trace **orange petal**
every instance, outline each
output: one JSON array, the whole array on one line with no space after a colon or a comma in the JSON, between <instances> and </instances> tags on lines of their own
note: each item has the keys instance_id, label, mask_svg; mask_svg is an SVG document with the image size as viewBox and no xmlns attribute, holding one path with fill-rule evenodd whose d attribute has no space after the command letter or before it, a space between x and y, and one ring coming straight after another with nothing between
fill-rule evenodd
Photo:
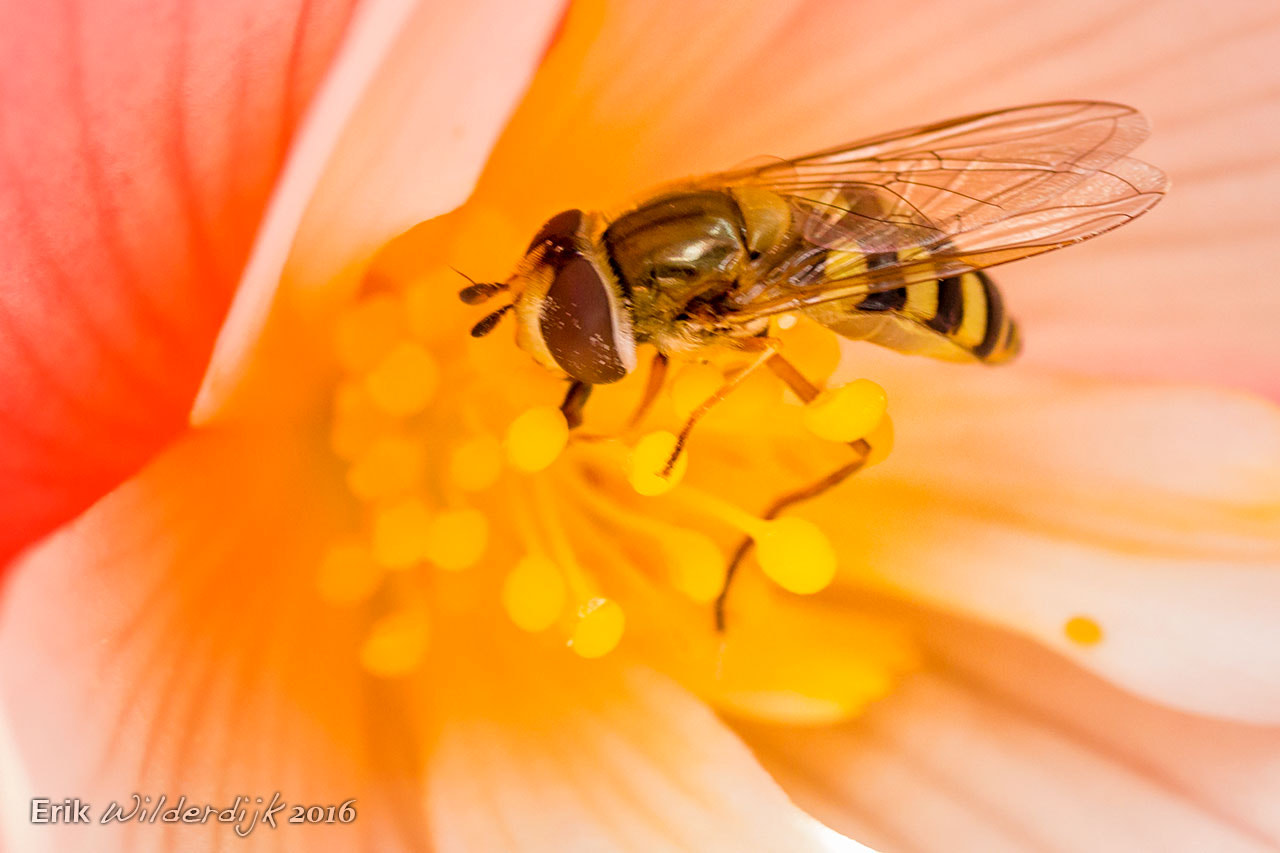
<instances>
[{"instance_id":1,"label":"orange petal","mask_svg":"<svg viewBox=\"0 0 1280 853\"><path fill-rule=\"evenodd\" d=\"M444 853L478 851L655 850L741 851L746 850L866 850L817 824L789 804L746 749L704 705L666 679L648 670L542 660L531 666L494 665L459 673L443 690L442 729L429 766L429 815L436 849ZM472 682L464 699L456 682L461 679Z\"/></svg>"},{"instance_id":2,"label":"orange petal","mask_svg":"<svg viewBox=\"0 0 1280 853\"><path fill-rule=\"evenodd\" d=\"M264 3L244 0L198 5L156 0L133 6L129 15L94 3L72 2L56 7L9 3L0 20L0 60L6 82L0 95L5 131L0 160L0 254L5 258L0 289L0 471L0 565L25 544L60 523L132 472L181 428L293 132L342 33L351 4L345 0Z\"/></svg>"},{"instance_id":3,"label":"orange petal","mask_svg":"<svg viewBox=\"0 0 1280 853\"><path fill-rule=\"evenodd\" d=\"M283 306L314 329L316 312L330 312L351 294L362 270L378 247L413 225L453 209L466 199L495 139L537 65L562 11L562 0L541 0L513 5L496 1L445 5L385 0L361 11L288 164L210 364L193 416L195 423L213 418L244 379L251 357L277 299L277 286L284 280Z\"/></svg>"},{"instance_id":4,"label":"orange petal","mask_svg":"<svg viewBox=\"0 0 1280 853\"><path fill-rule=\"evenodd\" d=\"M289 804L339 805L353 797L357 818L348 825L259 827L257 844L286 843L310 850L400 849L401 835L419 826L416 739L403 722L409 717L396 689L363 676L357 656L367 619L363 610L329 607L318 598L316 580L325 543L349 524L333 484L298 456L297 442L224 433L195 434L170 447L143 472L23 558L12 575L0 637L0 684L16 747L34 796L78 796L92 804L96 821L109 802L134 793L226 807L239 795L270 797L277 790ZM190 849L197 844L237 845L230 826L131 824L92 827L94 850ZM63 850L85 842L74 827L47 827L41 841Z\"/></svg>"},{"instance_id":5,"label":"orange petal","mask_svg":"<svg viewBox=\"0 0 1280 853\"><path fill-rule=\"evenodd\" d=\"M1077 850L1091 849L1270 850L1280 843L1280 815L1274 807L1280 788L1274 769L1280 758L1280 730L1199 718L1148 704L1107 684L1024 640L930 615L936 665L873 708L859 721L827 729L787 730L756 725L741 728L745 737L798 804L838 829L886 849Z\"/></svg>"},{"instance_id":6,"label":"orange petal","mask_svg":"<svg viewBox=\"0 0 1280 853\"><path fill-rule=\"evenodd\" d=\"M878 587L975 616L1036 637L1106 677L1158 701L1203 712L1253 720L1280 721L1280 490L1280 407L1236 392L1176 387L1037 381L1017 372L965 373L922 365L875 372L888 389L897 428L896 448L889 460L814 512L838 541L846 584ZM1101 627L1102 639L1094 645L1070 627L1078 616Z\"/></svg>"}]
</instances>

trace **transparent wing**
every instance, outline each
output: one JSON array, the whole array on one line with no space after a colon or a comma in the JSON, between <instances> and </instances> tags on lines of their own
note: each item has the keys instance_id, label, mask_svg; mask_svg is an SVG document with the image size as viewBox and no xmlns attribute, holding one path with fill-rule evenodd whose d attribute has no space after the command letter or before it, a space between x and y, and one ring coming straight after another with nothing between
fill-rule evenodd
<instances>
[{"instance_id":1,"label":"transparent wing","mask_svg":"<svg viewBox=\"0 0 1280 853\"><path fill-rule=\"evenodd\" d=\"M757 186L787 198L801 236L811 245L836 252L888 255L891 261L839 279L799 284L783 263L746 295L735 320L888 289L1031 256L1089 238L1132 220L1158 202L1168 183L1160 170L1124 156L1148 136L1146 120L1129 106L1099 102L1057 102L981 114L899 132L803 157L709 176L698 182L705 186Z\"/></svg>"}]
</instances>

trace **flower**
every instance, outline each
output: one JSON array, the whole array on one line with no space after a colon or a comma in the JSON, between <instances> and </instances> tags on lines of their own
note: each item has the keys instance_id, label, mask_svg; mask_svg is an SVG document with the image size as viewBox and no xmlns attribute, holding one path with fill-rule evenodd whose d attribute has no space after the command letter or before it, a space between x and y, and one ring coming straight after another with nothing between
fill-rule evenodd
<instances>
[{"instance_id":1,"label":"flower","mask_svg":"<svg viewBox=\"0 0 1280 853\"><path fill-rule=\"evenodd\" d=\"M62 292L5 283L10 352L5 425L15 548L151 461L14 566L0 638L13 750L30 789L105 803L136 790L213 803L280 790L291 804L358 803L355 824L258 829L252 843L347 849L807 849L840 844L783 795L842 832L878 846L1256 848L1275 844L1278 426L1275 393L1264 241L1277 172L1265 142L1279 130L1265 74L1243 78L1239 64L1268 57L1279 34L1262 10L1205 19L1191 3L1129 9L1035 4L975 22L960 8L772 4L733 16L689 5L574 6L544 57L559 8L438 10L385 2L356 8L280 7L261 20L236 7L213 20L157 14L138 51L109 51L126 33L77 9L55 22L21 17L24 53L43 58L5 115L39 116L20 131L82 141L98 157L68 157L60 146L16 146L7 157L21 227L8 232L29 283L63 267ZM640 495L628 477L627 444L564 440L545 408L563 388L498 336L470 342L450 263L476 277L499 277L545 215L568 206L603 207L672 177L1004 103L1083 95L1140 103L1160 130L1143 155L1169 169L1179 189L1157 214L1100 242L999 273L1028 334L1021 363L989 374L854 349L854 370L885 387L898 445L888 460L800 513L833 541L840 572L818 597L790 596L749 570L736 588L723 650L708 618L706 567L787 479L826 469L842 448L809 437L774 385L754 379L695 431L684 481L663 495ZM8 820L24 847L238 845L206 827L112 826L74 837ZM251 127L237 148L158 117L187 80L208 82L196 127ZM638 395L641 377L590 401L588 427L612 433ZM797 361L815 377L832 367L831 340L796 327ZM183 73L136 77L157 56L190 57ZM292 87L249 86L240 69L265 67ZM78 258L100 259L107 285L86 287ZM281 141L320 84L285 165ZM208 362L192 428L178 423ZM82 64L62 64L53 45L84 44ZM95 220L73 206L82 185L97 199ZM76 312L78 336L39 320ZM216 122L229 92L252 102ZM1209 297L1211 269L1236 288ZM679 393L653 416L679 419ZM84 102L120 104L108 122Z\"/></svg>"}]
</instances>

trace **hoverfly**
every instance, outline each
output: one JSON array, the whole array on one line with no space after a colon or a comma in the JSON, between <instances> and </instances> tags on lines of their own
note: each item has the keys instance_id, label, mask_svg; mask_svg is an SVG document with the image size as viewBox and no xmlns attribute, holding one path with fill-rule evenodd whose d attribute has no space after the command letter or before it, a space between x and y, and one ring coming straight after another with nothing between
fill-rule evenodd
<instances>
[{"instance_id":1,"label":"hoverfly","mask_svg":"<svg viewBox=\"0 0 1280 853\"><path fill-rule=\"evenodd\" d=\"M905 353L990 364L1006 361L1018 353L1020 338L999 291L983 269L1078 243L1131 221L1155 205L1168 185L1159 169L1125 156L1149 134L1145 119L1131 107L1105 102L1073 101L1033 105L973 115L893 133L803 156L691 179L664 188L617 216L571 209L552 216L535 235L514 274L506 282L471 284L459 296L472 305L508 290L513 300L478 323L471 333L486 335L508 310L515 309L518 345L543 366L573 381L562 408L575 426L592 385L618 381L636 369L637 345L649 343L657 350L648 398L657 393L666 357L714 345L764 352L765 361L806 402L818 391L766 343L771 319L787 312L806 316L847 338L865 340ZM811 487L775 502L770 514L817 493ZM859 468L856 462L822 482L831 485Z\"/></svg>"},{"instance_id":2,"label":"hoverfly","mask_svg":"<svg viewBox=\"0 0 1280 853\"><path fill-rule=\"evenodd\" d=\"M663 356L712 345L739 346L766 333L771 317L792 312L807 316L848 338L870 341L905 353L994 364L1016 355L1020 338L999 291L982 269L1080 242L1126 223L1153 207L1168 186L1158 169L1124 156L1148 135L1147 123L1136 110L1119 104L1078 101L1041 104L979 114L881 136L809 155L682 181L661 190L618 216L569 209L550 218L534 237L513 276L504 283L473 284L460 294L471 305L507 290L514 300L476 325L473 335L487 334L509 308L516 312L518 345L544 366L585 386L619 381L636 367L636 346L648 342Z\"/></svg>"}]
</instances>

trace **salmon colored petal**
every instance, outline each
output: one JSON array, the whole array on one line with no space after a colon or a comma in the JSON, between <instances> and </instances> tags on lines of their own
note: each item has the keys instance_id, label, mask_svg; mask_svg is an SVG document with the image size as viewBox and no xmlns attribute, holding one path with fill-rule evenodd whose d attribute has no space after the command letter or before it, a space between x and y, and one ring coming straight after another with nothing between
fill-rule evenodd
<instances>
[{"instance_id":1,"label":"salmon colored petal","mask_svg":"<svg viewBox=\"0 0 1280 853\"><path fill-rule=\"evenodd\" d=\"M1280 721L1280 408L1237 392L1175 387L1028 380L1019 374L915 364L893 367L868 355L858 367L885 381L898 435L893 456L813 512L837 538L847 584L873 586L975 616L1038 638L1106 677L1158 701L1199 711L1250 720ZM1067 623L1079 615L1101 625L1103 640L1092 646L1068 639Z\"/></svg>"},{"instance_id":2,"label":"salmon colored petal","mask_svg":"<svg viewBox=\"0 0 1280 853\"><path fill-rule=\"evenodd\" d=\"M1024 320L1028 361L1071 371L1135 377L1189 377L1280 393L1280 342L1271 320L1280 313L1280 290L1271 285L1280 257L1270 226L1280 215L1280 67L1270 60L1280 45L1280 18L1269 3L1233 2L1211 8L1194 0L1118 5L1107 0L1072 3L976 3L816 2L755 2L728 17L712 4L611 3L600 14L573 14L562 45L538 78L498 148L477 195L532 230L540 219L564 207L618 205L660 183L691 173L722 170L753 158L793 156L870 135L976 111L1063 98L1096 98L1134 104L1151 118L1154 136L1136 152L1169 172L1175 189L1159 208L1141 221L1087 245L1001 269L1011 309Z\"/></svg>"},{"instance_id":3,"label":"salmon colored petal","mask_svg":"<svg viewBox=\"0 0 1280 853\"><path fill-rule=\"evenodd\" d=\"M0 281L0 518L0 565L28 542L62 522L131 473L182 427L290 140L346 24L350 0L255 2L244 0L207 4L146 0L124 9L96 3L6 4L0 20L0 59L6 84L0 88L0 253L5 259Z\"/></svg>"},{"instance_id":4,"label":"salmon colored petal","mask_svg":"<svg viewBox=\"0 0 1280 853\"><path fill-rule=\"evenodd\" d=\"M316 595L315 573L325 544L350 524L345 502L299 448L297 437L206 432L192 435L173 445L134 478L28 554L14 569L0 629L0 690L32 795L77 796L93 805L96 820L109 803L134 793L224 807L238 795L280 797L291 804L339 805L353 797L358 818L348 825L292 826L256 830L248 847L297 850L420 849L406 841L421 834L418 745L403 721L407 712L394 688L365 679L356 659L365 626L361 612L328 607ZM229 849L242 843L227 826L132 824L82 827L39 827L43 841L59 851L90 843L93 850Z\"/></svg>"},{"instance_id":5,"label":"salmon colored petal","mask_svg":"<svg viewBox=\"0 0 1280 853\"><path fill-rule=\"evenodd\" d=\"M791 805L738 739L697 699L653 671L578 664L572 669L543 661L535 667L486 668L483 680L473 670L456 678L472 689L463 697L451 692L441 712L445 720L428 768L429 811L435 849L441 853L628 850L641 851L853 851L866 849L825 829Z\"/></svg>"},{"instance_id":6,"label":"salmon colored petal","mask_svg":"<svg viewBox=\"0 0 1280 853\"><path fill-rule=\"evenodd\" d=\"M284 176L209 367L192 419L200 423L216 415L243 380L252 354L276 301L278 282L286 282L286 310L312 318L349 296L362 270L377 248L415 224L460 206L470 192L493 143L533 73L563 12L563 0L540 0L512 5L494 0L454 5L388 0L388 14L357 20L349 43L317 105Z\"/></svg>"},{"instance_id":7,"label":"salmon colored petal","mask_svg":"<svg viewBox=\"0 0 1280 853\"><path fill-rule=\"evenodd\" d=\"M864 718L834 728L806 730L744 726L744 736L798 804L836 828L887 850L1156 850L1265 851L1280 845L1280 771L1280 729L1209 720L1148 704L1109 685L1024 640L932 616L935 666L869 710Z\"/></svg>"}]
</instances>

